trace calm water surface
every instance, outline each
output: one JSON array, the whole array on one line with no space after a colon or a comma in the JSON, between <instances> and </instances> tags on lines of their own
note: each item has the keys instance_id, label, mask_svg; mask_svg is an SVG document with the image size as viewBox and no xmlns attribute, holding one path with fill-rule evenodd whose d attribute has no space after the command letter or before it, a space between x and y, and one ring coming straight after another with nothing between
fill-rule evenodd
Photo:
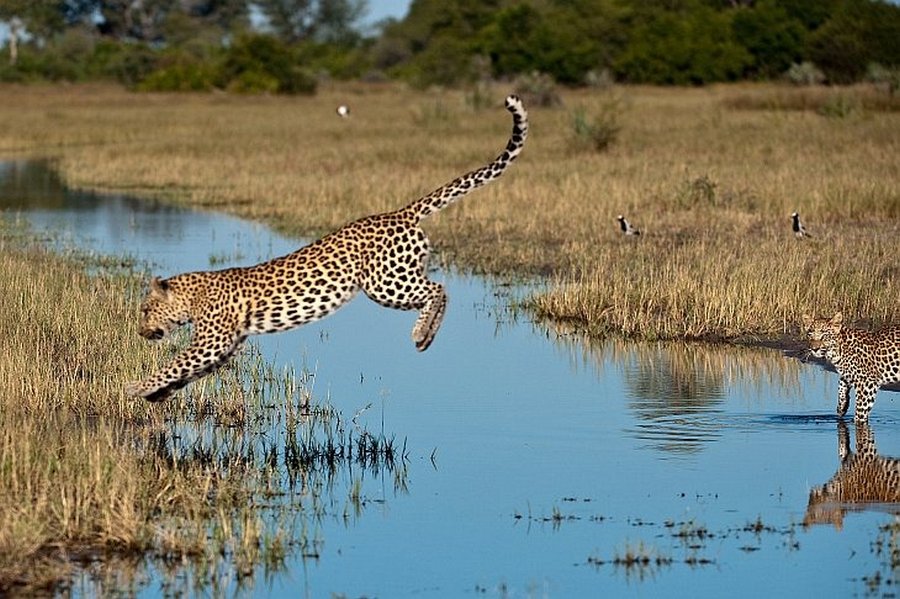
<instances>
[{"instance_id":1,"label":"calm water surface","mask_svg":"<svg viewBox=\"0 0 900 599\"><path fill-rule=\"evenodd\" d=\"M572 333L512 318L504 306L516 290L479 279L436 272L449 288L450 307L434 346L417 354L409 337L415 314L385 310L361 297L327 319L285 334L257 337L264 358L278 365L304 366L315 373L315 394L365 425L406 440L409 459L406 487L398 490L387 477L369 477L362 490L364 508L347 520L339 509L319 521L319 558L292 558L286 571L238 584L226 575L221 595L377 597L587 597L601 594L655 596L844 596L892 592L899 573L891 568L890 551L899 541L881 528L895 521L897 504L831 505L808 513L809 491L827 482L839 470L838 441L846 431L852 451L858 432L874 437L880 457L900 456L900 404L897 393L880 392L869 430L842 430L834 416L837 376L773 351L685 345L588 344ZM20 214L49 237L104 253L125 254L149 263L157 275L254 263L295 249L300 242L278 236L262 226L215 214L183 210L129 198L70 192L43 163L10 162L0 165L0 208ZM147 598L172 592L152 564L132 591ZM649 564L622 564L630 550L650 556ZM341 502L348 491L339 487L333 491ZM83 594L96 592L84 582Z\"/></svg>"}]
</instances>

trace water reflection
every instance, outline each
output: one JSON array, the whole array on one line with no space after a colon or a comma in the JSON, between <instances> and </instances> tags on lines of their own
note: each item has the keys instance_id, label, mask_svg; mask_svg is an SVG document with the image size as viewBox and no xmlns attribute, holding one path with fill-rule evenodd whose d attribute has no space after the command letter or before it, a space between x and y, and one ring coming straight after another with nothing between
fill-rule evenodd
<instances>
[{"instance_id":1,"label":"water reflection","mask_svg":"<svg viewBox=\"0 0 900 599\"><path fill-rule=\"evenodd\" d=\"M100 204L109 201L110 196L87 192L74 191L67 188L51 161L47 160L0 161L0 209L57 211L62 210L96 211ZM119 199L127 204L129 208L136 208L141 202L136 199L120 196Z\"/></svg>"},{"instance_id":2,"label":"water reflection","mask_svg":"<svg viewBox=\"0 0 900 599\"><path fill-rule=\"evenodd\" d=\"M620 357L627 393L628 406L636 416L635 426L628 432L651 446L668 452L687 453L699 451L706 444L720 437L720 427L711 416L720 412L719 407L724 399L724 372L719 368L710 368L708 362L704 361L700 346L670 345L633 346Z\"/></svg>"},{"instance_id":3,"label":"water reflection","mask_svg":"<svg viewBox=\"0 0 900 599\"><path fill-rule=\"evenodd\" d=\"M803 525L832 524L838 529L842 529L845 514L849 511L858 511L868 509L882 509L891 513L900 514L900 459L878 455L874 434L869 424L856 424L856 453L851 451L849 429L842 419L838 424L838 453L840 468L828 482L811 490Z\"/></svg>"},{"instance_id":4,"label":"water reflection","mask_svg":"<svg viewBox=\"0 0 900 599\"><path fill-rule=\"evenodd\" d=\"M0 212L27 212L28 221L34 230L43 232L63 250L72 246L106 255L134 257L156 268L162 265L170 272L181 272L226 264L236 266L251 264L280 253L295 249L296 242L277 238L263 226L220 215L189 210L170 204L119 194L104 194L68 189L49 160L21 160L17 161L0 161Z\"/></svg>"},{"instance_id":5,"label":"water reflection","mask_svg":"<svg viewBox=\"0 0 900 599\"><path fill-rule=\"evenodd\" d=\"M882 509L894 514L900 514L900 459L878 455L878 450L875 445L875 435L868 424L856 424L856 453L850 451L850 433L845 422L841 419L838 423L838 456L841 466L828 482L812 489L809 494L809 501L803 523L806 527L815 524L833 524L839 531L844 525L844 517L848 511L858 511L868 509Z\"/></svg>"},{"instance_id":6,"label":"water reflection","mask_svg":"<svg viewBox=\"0 0 900 599\"><path fill-rule=\"evenodd\" d=\"M606 377L612 367L622 373L627 405L635 417L634 424L625 431L651 448L674 454L692 454L721 437L725 422L723 418L724 404L729 394L739 392L750 401L762 399L775 393L800 395L800 364L796 361L772 359L778 355L770 349L714 346L695 343L637 343L614 339L596 341L574 332L565 324L546 324L558 346L567 352L574 363L580 362L597 371L600 378Z\"/></svg>"},{"instance_id":7,"label":"water reflection","mask_svg":"<svg viewBox=\"0 0 900 599\"><path fill-rule=\"evenodd\" d=\"M14 209L18 210L33 209L39 209L50 210L62 208L67 202L67 192L56 170L52 168L49 161L24 160L22 161L8 161L0 162L0 209Z\"/></svg>"}]
</instances>

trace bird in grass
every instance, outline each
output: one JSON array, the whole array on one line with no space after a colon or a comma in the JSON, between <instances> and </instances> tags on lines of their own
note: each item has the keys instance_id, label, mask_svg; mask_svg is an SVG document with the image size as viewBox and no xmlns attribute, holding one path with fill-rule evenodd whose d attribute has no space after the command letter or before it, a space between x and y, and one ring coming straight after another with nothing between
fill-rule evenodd
<instances>
[{"instance_id":1,"label":"bird in grass","mask_svg":"<svg viewBox=\"0 0 900 599\"><path fill-rule=\"evenodd\" d=\"M641 235L641 231L632 226L624 217L623 215L618 215L617 220L619 221L620 227L622 231L625 235Z\"/></svg>"},{"instance_id":2,"label":"bird in grass","mask_svg":"<svg viewBox=\"0 0 900 599\"><path fill-rule=\"evenodd\" d=\"M807 231L801 220L798 212L793 212L791 216L792 220L792 229L796 238L800 239L807 237L812 237Z\"/></svg>"},{"instance_id":3,"label":"bird in grass","mask_svg":"<svg viewBox=\"0 0 900 599\"><path fill-rule=\"evenodd\" d=\"M336 114L342 118L346 118L350 116L350 110L349 106L341 104L336 109Z\"/></svg>"}]
</instances>

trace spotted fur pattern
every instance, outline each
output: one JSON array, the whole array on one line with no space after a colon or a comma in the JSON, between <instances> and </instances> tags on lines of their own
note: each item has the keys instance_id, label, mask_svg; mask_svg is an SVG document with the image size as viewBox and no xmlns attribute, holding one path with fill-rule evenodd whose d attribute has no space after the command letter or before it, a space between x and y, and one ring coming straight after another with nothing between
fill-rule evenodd
<instances>
[{"instance_id":1,"label":"spotted fur pattern","mask_svg":"<svg viewBox=\"0 0 900 599\"><path fill-rule=\"evenodd\" d=\"M874 435L867 423L856 423L856 453L850 450L849 432L845 423L841 420L838 424L838 453L840 468L828 482L811 490L804 522L806 526L814 524L829 523L840 529L843 524L843 517L848 510L900 503L900 460L878 455Z\"/></svg>"},{"instance_id":2,"label":"spotted fur pattern","mask_svg":"<svg viewBox=\"0 0 900 599\"><path fill-rule=\"evenodd\" d=\"M843 325L842 313L838 312L832 319L815 319L808 316L803 317L811 353L817 357L829 360L837 370L839 379L837 414L844 417L848 409L850 389L855 387L857 394L854 420L858 423L867 421L879 388L888 384L900 382L900 326L889 327L875 332L857 329Z\"/></svg>"},{"instance_id":3,"label":"spotted fur pattern","mask_svg":"<svg viewBox=\"0 0 900 599\"><path fill-rule=\"evenodd\" d=\"M180 274L164 280L154 278L141 308L140 335L152 340L160 339L182 324L194 323L191 344L168 365L141 382L128 383L125 393L155 401L166 399L175 391L223 366L238 350L249 335L283 331L325 317L352 299L361 290L370 298L385 307L420 312L411 333L416 349L423 352L430 346L442 322L448 299L443 286L427 278L428 241L419 221L502 175L523 149L528 130L527 113L519 97L509 96L504 104L513 117L512 133L505 148L494 161L458 178L398 210L360 219L293 253L250 267Z\"/></svg>"}]
</instances>

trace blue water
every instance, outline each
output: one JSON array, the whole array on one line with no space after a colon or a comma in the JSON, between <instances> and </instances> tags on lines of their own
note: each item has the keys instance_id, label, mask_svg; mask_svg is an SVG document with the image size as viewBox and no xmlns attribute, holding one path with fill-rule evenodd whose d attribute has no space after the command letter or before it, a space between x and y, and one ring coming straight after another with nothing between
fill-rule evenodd
<instances>
[{"instance_id":1,"label":"blue water","mask_svg":"<svg viewBox=\"0 0 900 599\"><path fill-rule=\"evenodd\" d=\"M361 410L360 424L404 438L409 455L406 490L396 491L389 477L367 477L362 488L366 508L348 521L337 508L320 521L321 552L317 559L290 558L287 571L238 583L231 575L220 594L265 597L452 597L723 596L847 596L867 593L866 577L881 573L880 593L893 590L889 557L876 554L874 543L900 510L895 504L847 511L840 528L828 523L803 527L810 489L826 482L838 470L835 374L766 349L586 342L574 334L529 322L508 312L508 297L522 291L451 273L435 272L431 276L446 283L451 302L442 328L428 352L415 352L410 336L415 314L386 310L361 297L327 319L290 332L256 338L264 357L278 366L303 366L315 372L315 392L349 417ZM68 192L42 164L17 162L0 165L0 203L55 239L103 253L123 254L151 263L152 274L167 276L180 272L249 264L294 250L301 243L278 236L263 226L216 214L184 210L127 198ZM898 394L881 391L870 424L881 456L900 456L900 404ZM640 546L669 563L627 567L613 561ZM167 594L153 566L134 593L145 598ZM15 180L46 190L28 197ZM347 489L337 488L335 502L342 506ZM759 533L744 529L758 521L766 528Z\"/></svg>"}]
</instances>

